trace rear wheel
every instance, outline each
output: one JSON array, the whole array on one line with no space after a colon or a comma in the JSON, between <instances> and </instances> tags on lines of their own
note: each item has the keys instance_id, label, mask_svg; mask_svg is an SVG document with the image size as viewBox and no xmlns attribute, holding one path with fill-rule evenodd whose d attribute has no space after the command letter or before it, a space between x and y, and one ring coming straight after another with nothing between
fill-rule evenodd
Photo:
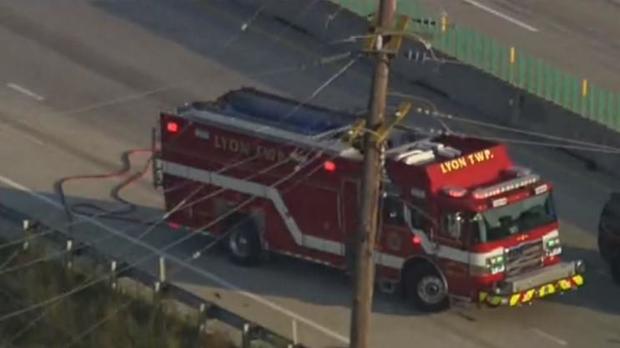
<instances>
[{"instance_id":1,"label":"rear wheel","mask_svg":"<svg viewBox=\"0 0 620 348\"><path fill-rule=\"evenodd\" d=\"M235 263L246 266L254 265L258 263L260 256L261 249L260 240L256 226L252 219L246 216L242 216L239 220L232 222L232 226L224 233L228 233L227 244L231 260Z\"/></svg>"},{"instance_id":2,"label":"rear wheel","mask_svg":"<svg viewBox=\"0 0 620 348\"><path fill-rule=\"evenodd\" d=\"M406 271L404 280L405 282L405 294L407 298L416 308L425 312L437 312L446 309L449 303L447 288L441 276L433 266L427 263L410 266Z\"/></svg>"}]
</instances>

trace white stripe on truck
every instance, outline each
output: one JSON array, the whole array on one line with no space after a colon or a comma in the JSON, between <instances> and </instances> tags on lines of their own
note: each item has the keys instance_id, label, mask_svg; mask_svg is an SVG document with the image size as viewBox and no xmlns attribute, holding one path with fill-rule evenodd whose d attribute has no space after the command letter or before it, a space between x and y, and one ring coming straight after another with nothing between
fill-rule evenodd
<instances>
[{"instance_id":1,"label":"white stripe on truck","mask_svg":"<svg viewBox=\"0 0 620 348\"><path fill-rule=\"evenodd\" d=\"M167 161L161 160L161 166L164 173L227 189L270 200L279 214L297 245L324 252L341 256L345 256L345 244L303 233L300 229L292 215L290 215L286 205L279 191L274 187L258 183L223 175L210 171L195 168ZM463 250L436 244L429 240L425 233L419 231L416 235L420 236L422 247L428 255L434 255L458 262L486 267L486 261L488 257L495 256L502 252L501 248L483 253L473 253ZM401 257L384 253L377 253L375 258L377 263L384 266L398 269L402 267L405 259ZM406 215L406 220L411 217Z\"/></svg>"}]
</instances>

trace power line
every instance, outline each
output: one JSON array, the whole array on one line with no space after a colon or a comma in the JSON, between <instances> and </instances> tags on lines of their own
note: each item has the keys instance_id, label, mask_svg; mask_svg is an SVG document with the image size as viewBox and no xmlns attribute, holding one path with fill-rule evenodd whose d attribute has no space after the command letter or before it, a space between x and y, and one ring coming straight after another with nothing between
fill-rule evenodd
<instances>
[{"instance_id":1,"label":"power line","mask_svg":"<svg viewBox=\"0 0 620 348\"><path fill-rule=\"evenodd\" d=\"M195 200L190 203L186 203L187 199L192 197L204 187L204 185L199 185L199 187L191 193L177 205L165 213L157 216L157 218L153 219L148 222L149 227L144 230L139 236L138 239L142 239L168 217L178 211L195 205L205 200L209 199L226 190L227 189L219 189ZM42 257L21 265L9 268L0 267L0 275L20 270L64 255L71 252L76 252L82 249L89 247L89 244L83 244L74 249L66 249L50 256ZM279 162L253 174L244 179L249 179L261 174L263 174L286 162L291 160L288 158ZM90 247L114 237L113 235L107 235L90 243ZM216 173L221 173L233 167L232 165L219 169ZM48 232L53 233L56 229L50 228ZM256 159L258 156L252 156L248 159ZM131 228L122 231L125 232L129 232ZM232 164L235 165L240 164L237 162ZM92 218L98 218L94 216L88 216Z\"/></svg>"},{"instance_id":2,"label":"power line","mask_svg":"<svg viewBox=\"0 0 620 348\"><path fill-rule=\"evenodd\" d=\"M297 103L295 107L289 112L285 116L282 121L290 117L298 111L301 106L307 104L344 73L357 61L358 57L356 57L346 64L311 93L310 96L300 103ZM149 233L160 223L177 210L173 209L162 216L162 218L155 220L155 223L146 229L145 232L140 235L141 238ZM24 268L28 266L36 264L45 260L44 258L30 262L27 266L21 267L16 267L5 270L0 269L0 274L10 272ZM252 156L241 161L219 169L217 172L223 172L253 159ZM79 222L72 221L63 227L65 227L77 225ZM92 177L109 177L113 174L102 174L104 175L95 175ZM105 237L95 241L95 244L108 239ZM109 214L109 212L105 212L94 216L97 217ZM202 199L192 203L192 205L206 199L204 197ZM187 207L178 206L174 208L184 209ZM204 185L201 185L195 192L199 191ZM49 233L53 233L53 228L47 232ZM64 199L60 201L66 206ZM216 195L223 191L216 191ZM20 242L27 240L24 237ZM116 175L119 173L117 172L112 175ZM206 198L207 199L212 196L207 196ZM12 243L17 244L14 240ZM266 128L265 126L259 130Z\"/></svg>"},{"instance_id":3,"label":"power line","mask_svg":"<svg viewBox=\"0 0 620 348\"><path fill-rule=\"evenodd\" d=\"M67 348L71 347L76 344L81 340L96 330L104 324L109 320L113 318L121 312L129 308L130 305L136 301L136 299L131 299L120 305L113 311L109 314L81 332L79 336L73 338L71 342L66 346ZM192 253L192 260L196 259L206 251L210 249L223 239L227 237L229 232L228 232L221 236L222 237L217 238L199 251ZM233 228L242 223L245 219L244 220L237 222L229 231L232 231ZM170 272L173 274L175 272Z\"/></svg>"},{"instance_id":4,"label":"power line","mask_svg":"<svg viewBox=\"0 0 620 348\"><path fill-rule=\"evenodd\" d=\"M47 299L36 304L31 305L25 308L0 316L0 322L4 321L27 312L40 308L76 293L107 279L108 275L93 280L60 294ZM169 244L161 249L157 249L149 245L138 239L124 235L120 231L117 234L152 251L154 251L117 271L121 273L146 261L156 255L161 254L193 237L196 233L189 233L185 236ZM253 196L245 200L236 207L219 216L207 224L198 228L194 229L194 232L200 232L218 223L225 218L240 210L254 201L257 197ZM289 174L275 182L270 187L275 187L286 181L296 174L300 170L294 170ZM193 255L186 259L181 259L185 264L188 260L193 260ZM315 170L322 168L322 163L318 163ZM307 160L305 165L314 161L316 157L311 160ZM313 171L308 174L311 175Z\"/></svg>"},{"instance_id":5,"label":"power line","mask_svg":"<svg viewBox=\"0 0 620 348\"><path fill-rule=\"evenodd\" d=\"M273 71L262 72L252 76L261 76L272 75L294 71L300 71L305 70L309 67L316 67L324 65L332 64L350 57L350 53L336 55L323 57L318 59L309 65L305 64L297 64L293 65ZM114 209L106 211L102 211L98 213L89 215L94 218L107 218L107 216L116 213L120 213L126 207L119 207ZM0 250L15 245L25 242L27 238L19 238L21 239L12 240L8 242L0 244ZM73 227L81 224L82 222L77 221L75 222L70 222L59 228L63 229ZM37 238L54 232L53 229L46 232L37 233L33 238ZM177 186L166 189L165 192L174 190L182 187L188 183L184 183ZM138 94L133 97L137 98L140 96L146 95L150 92ZM67 113L68 114L88 111L84 109L73 112ZM106 103L105 105L112 105L113 103ZM99 104L99 106L103 106L104 104ZM114 103L118 102L116 99ZM83 213L82 215L88 215Z\"/></svg>"},{"instance_id":6,"label":"power line","mask_svg":"<svg viewBox=\"0 0 620 348\"><path fill-rule=\"evenodd\" d=\"M448 133L464 133L452 131L441 118L451 120L474 124L480 126L511 132L518 133L530 136L538 137L575 144L576 145L568 145L556 143L546 143L533 141L476 135L473 135L482 139L510 142L519 144L544 146L598 152L612 154L616 154L620 153L620 148L573 139L537 132L524 130L516 128L457 116L453 114L446 113L439 111L435 103L426 98L397 91L391 91L388 95L421 101L429 107L420 107L416 108L416 113L427 115L436 119ZM400 125L397 127L402 128L407 126Z\"/></svg>"},{"instance_id":7,"label":"power line","mask_svg":"<svg viewBox=\"0 0 620 348\"><path fill-rule=\"evenodd\" d=\"M332 83L338 77L345 72L350 67L353 65L357 58L352 60L348 63L334 75L331 77L316 90L301 104L305 104L318 95L321 91ZM223 217L225 217L234 212L239 210L254 200L257 197L252 197L241 204L231 211L205 226L200 227L195 231L201 231L206 229L219 221ZM161 250L164 251L194 236L194 233L190 233L185 237ZM63 298L58 296L43 302L46 303L53 303L57 300ZM81 289L85 287L83 285L65 293L70 296L70 295L76 292L76 289ZM10 315L12 317L33 309L23 311L19 311ZM299 105L291 112L286 116L289 117L297 111ZM280 180L273 185L274 186L278 185L283 180ZM145 231L141 236L142 237L149 232ZM85 285L93 284L93 282L87 282ZM196 255L200 256L200 253L195 253L192 258ZM292 176L298 171L293 171ZM319 169L322 165L321 163L318 167ZM0 317L0 321L5 320ZM309 160L306 162L310 162L314 160ZM290 176L288 176L283 179L286 179Z\"/></svg>"},{"instance_id":8,"label":"power line","mask_svg":"<svg viewBox=\"0 0 620 348\"><path fill-rule=\"evenodd\" d=\"M464 122L486 127L532 136L575 144L593 148L598 148L604 151L609 151L613 153L620 152L620 148L613 147L601 144L599 144L562 137L533 131L529 131L511 127L499 125L487 122L474 120L449 114L442 113L437 111L428 111L432 114L442 118ZM426 110L418 108L418 112L423 112Z\"/></svg>"},{"instance_id":9,"label":"power line","mask_svg":"<svg viewBox=\"0 0 620 348\"><path fill-rule=\"evenodd\" d=\"M85 330L78 338L78 339L71 342L70 347L80 339L82 339L102 325L108 320L112 319L116 314L125 309L135 300L131 300L120 306L110 315L98 321L90 327ZM197 259L205 252L229 236L227 235L232 232L234 228L234 226L225 233L217 237L205 247L191 254L191 256L183 260L190 263ZM256 199L256 197L250 197L244 201L232 210L224 214L225 217L233 214ZM296 174L300 170L295 170L284 178L269 186L274 187L286 181ZM222 214L220 216L206 225L195 229L195 231L200 231L208 228L216 223L216 221L222 219ZM322 162L303 176L306 178L310 176L318 170L322 168L323 164ZM309 159L301 165L306 165L321 157L321 152L317 152L314 159ZM285 192L289 191L303 180L299 180L294 184L283 190ZM174 243L179 244L190 238L186 237ZM249 217L245 217L244 219L236 223L235 226L244 222ZM180 268L170 272L169 276L174 274L181 269ZM331 160L338 155L330 157ZM0 321L4 320L0 316ZM170 247L169 245L166 249Z\"/></svg>"},{"instance_id":10,"label":"power line","mask_svg":"<svg viewBox=\"0 0 620 348\"><path fill-rule=\"evenodd\" d=\"M345 72L355 61L356 60L352 60L352 61L340 70L336 75L321 86L319 88L319 91L312 95L309 99L315 98L313 97L320 92L320 90L321 90L326 87L341 74ZM191 234L190 237L192 236Z\"/></svg>"}]
</instances>

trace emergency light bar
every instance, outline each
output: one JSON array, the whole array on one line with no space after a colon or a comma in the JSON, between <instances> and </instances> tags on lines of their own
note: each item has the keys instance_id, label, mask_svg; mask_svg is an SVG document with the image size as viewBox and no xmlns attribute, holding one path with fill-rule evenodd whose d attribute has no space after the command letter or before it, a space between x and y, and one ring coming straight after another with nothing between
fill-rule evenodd
<instances>
[{"instance_id":1,"label":"emergency light bar","mask_svg":"<svg viewBox=\"0 0 620 348\"><path fill-rule=\"evenodd\" d=\"M540 176L535 174L532 174L521 177L502 183L494 185L487 187L477 189L473 191L473 197L476 199L485 199L499 194L517 189L534 183L540 180Z\"/></svg>"}]
</instances>

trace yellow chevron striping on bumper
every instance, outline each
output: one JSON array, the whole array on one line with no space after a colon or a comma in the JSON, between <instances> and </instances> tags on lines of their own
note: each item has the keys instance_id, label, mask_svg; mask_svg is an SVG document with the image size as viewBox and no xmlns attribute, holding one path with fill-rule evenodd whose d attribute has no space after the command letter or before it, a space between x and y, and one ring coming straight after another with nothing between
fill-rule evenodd
<instances>
[{"instance_id":1,"label":"yellow chevron striping on bumper","mask_svg":"<svg viewBox=\"0 0 620 348\"><path fill-rule=\"evenodd\" d=\"M543 298L554 294L560 292L576 289L584 284L584 277L581 275L576 275L569 278L562 279L554 282L545 284L522 292L509 295L497 295L482 291L479 293L478 300L481 303L485 303L492 306L498 306L502 304L507 304L511 307L513 307L530 302L537 298Z\"/></svg>"}]
</instances>

